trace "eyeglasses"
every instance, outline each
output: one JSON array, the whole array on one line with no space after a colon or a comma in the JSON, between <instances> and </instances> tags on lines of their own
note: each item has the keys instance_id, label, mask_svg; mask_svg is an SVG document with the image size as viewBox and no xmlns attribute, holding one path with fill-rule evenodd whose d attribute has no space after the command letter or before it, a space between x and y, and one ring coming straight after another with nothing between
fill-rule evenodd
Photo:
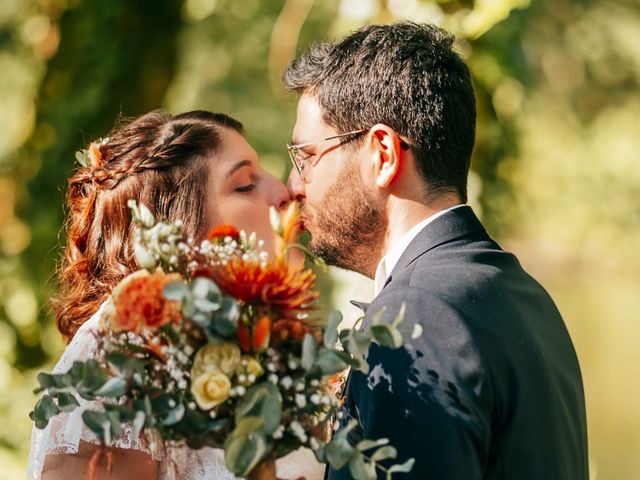
<instances>
[{"instance_id":1,"label":"eyeglasses","mask_svg":"<svg viewBox=\"0 0 640 480\"><path fill-rule=\"evenodd\" d=\"M305 158L300 150L315 144L320 144L337 138L352 137L342 142L335 147L338 147L344 145L350 141L369 131L368 127L367 129L360 129L325 138L322 140L300 144L291 145L287 145L287 149L291 160L304 183L310 183L312 179L313 168L318 160L312 163L309 159L312 155ZM319 159L319 154L314 156Z\"/></svg>"}]
</instances>

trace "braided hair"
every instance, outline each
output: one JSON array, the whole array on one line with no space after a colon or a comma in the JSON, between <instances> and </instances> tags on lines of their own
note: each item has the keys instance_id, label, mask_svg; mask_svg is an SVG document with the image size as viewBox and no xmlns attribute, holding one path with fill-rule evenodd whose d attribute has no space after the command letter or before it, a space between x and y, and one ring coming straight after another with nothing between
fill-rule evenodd
<instances>
[{"instance_id":1,"label":"braided hair","mask_svg":"<svg viewBox=\"0 0 640 480\"><path fill-rule=\"evenodd\" d=\"M66 195L66 245L57 270L58 292L51 302L60 332L69 342L79 327L96 312L116 285L127 275L136 269L132 240L134 235L127 200L133 199L149 208L156 218L163 218L171 221L182 220L185 234L196 241L204 238L208 229L206 195L211 157L222 147L221 133L225 128L242 132L242 125L227 115L202 111L193 111L174 116L162 111L154 111L114 128L105 141L91 144L89 148L89 163L78 168L70 178Z\"/></svg>"}]
</instances>

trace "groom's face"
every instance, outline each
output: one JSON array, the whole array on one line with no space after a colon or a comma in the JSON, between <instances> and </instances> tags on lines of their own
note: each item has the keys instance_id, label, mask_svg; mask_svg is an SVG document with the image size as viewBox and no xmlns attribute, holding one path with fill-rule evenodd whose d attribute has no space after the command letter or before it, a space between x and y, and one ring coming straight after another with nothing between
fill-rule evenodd
<instances>
[{"instance_id":1,"label":"groom's face","mask_svg":"<svg viewBox=\"0 0 640 480\"><path fill-rule=\"evenodd\" d=\"M369 265L376 254L376 249L381 248L386 226L384 205L363 177L367 160L367 148L353 142L341 144L339 139L323 140L345 132L338 132L324 122L322 109L315 97L305 93L299 100L296 123L293 131L292 144L300 145L309 144L299 149L299 161L306 162L304 179L293 169L289 178L289 187L293 198L299 202L305 229L311 233L310 249L329 264L356 271L371 276L376 266Z\"/></svg>"}]
</instances>

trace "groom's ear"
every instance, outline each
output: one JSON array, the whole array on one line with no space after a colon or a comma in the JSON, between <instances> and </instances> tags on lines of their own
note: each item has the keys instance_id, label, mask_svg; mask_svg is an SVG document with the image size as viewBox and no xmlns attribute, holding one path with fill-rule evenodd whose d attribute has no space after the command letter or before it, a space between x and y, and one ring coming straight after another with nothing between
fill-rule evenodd
<instances>
[{"instance_id":1,"label":"groom's ear","mask_svg":"<svg viewBox=\"0 0 640 480\"><path fill-rule=\"evenodd\" d=\"M397 177L405 152L401 147L402 141L394 130L388 126L383 124L376 124L370 129L372 146L374 156L374 165L376 180L376 185L381 188L388 188Z\"/></svg>"}]
</instances>

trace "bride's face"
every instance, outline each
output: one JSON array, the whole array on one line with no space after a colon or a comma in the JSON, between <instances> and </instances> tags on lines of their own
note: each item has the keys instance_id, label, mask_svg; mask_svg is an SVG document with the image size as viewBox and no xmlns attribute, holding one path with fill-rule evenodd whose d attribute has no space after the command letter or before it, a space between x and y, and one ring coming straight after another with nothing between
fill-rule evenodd
<instances>
[{"instance_id":1,"label":"bride's face","mask_svg":"<svg viewBox=\"0 0 640 480\"><path fill-rule=\"evenodd\" d=\"M279 209L284 208L290 201L289 193L284 184L261 167L256 153L241 134L231 129L225 129L221 135L221 148L210 163L208 194L208 218L210 227L222 224L229 224L249 234L254 231L258 238L264 241L266 251L272 253L274 248L274 237L269 218L269 207L274 206Z\"/></svg>"}]
</instances>

